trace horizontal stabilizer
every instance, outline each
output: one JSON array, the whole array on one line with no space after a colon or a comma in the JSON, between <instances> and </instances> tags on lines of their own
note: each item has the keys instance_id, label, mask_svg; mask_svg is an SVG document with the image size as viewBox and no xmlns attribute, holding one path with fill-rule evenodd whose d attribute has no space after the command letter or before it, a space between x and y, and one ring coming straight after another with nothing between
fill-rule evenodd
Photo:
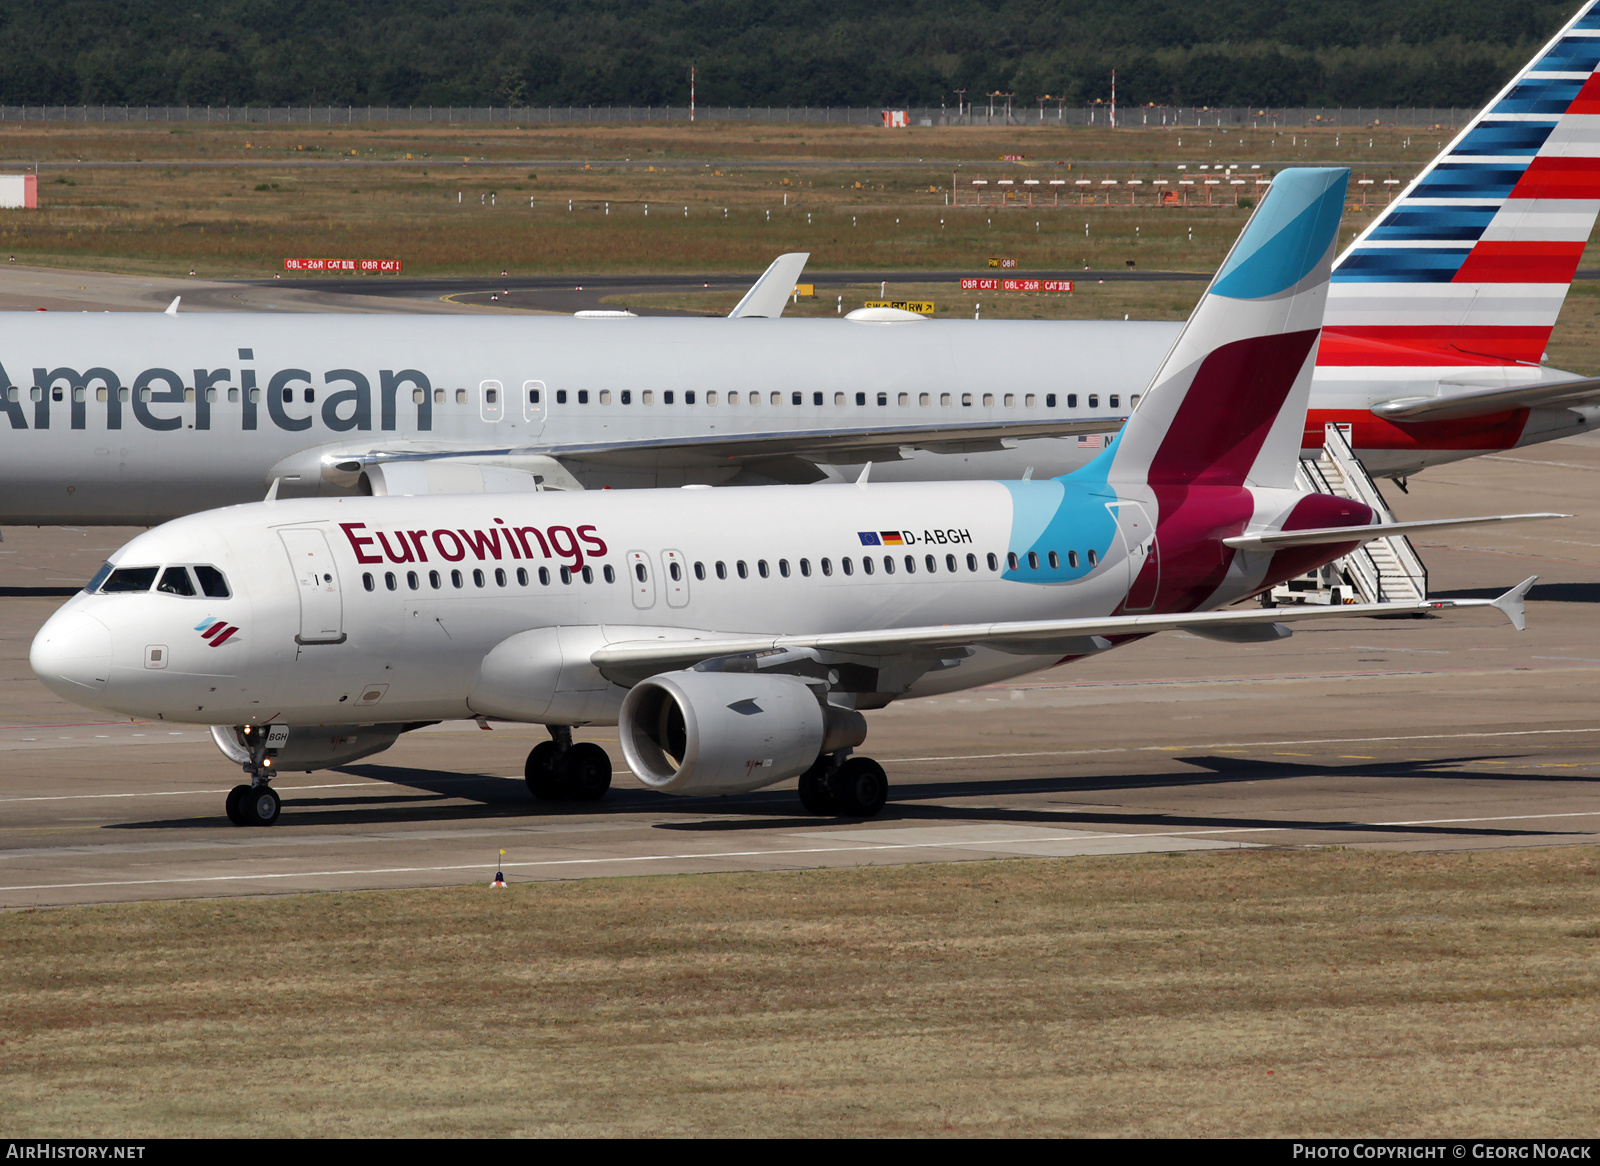
<instances>
[{"instance_id":1,"label":"horizontal stabilizer","mask_svg":"<svg viewBox=\"0 0 1600 1166\"><path fill-rule=\"evenodd\" d=\"M1380 538L1461 527L1573 517L1567 514L1551 513L1518 514L1374 524L1361 526L1318 528L1288 531L1274 531L1236 536L1222 540L1225 545L1234 549L1271 551L1289 547L1360 542Z\"/></svg>"},{"instance_id":2,"label":"horizontal stabilizer","mask_svg":"<svg viewBox=\"0 0 1600 1166\"><path fill-rule=\"evenodd\" d=\"M1439 396L1402 398L1379 403L1371 408L1372 413L1384 419L1402 421L1434 421L1488 415L1515 408L1580 405L1600 401L1600 378L1581 378L1560 382L1547 382L1507 387L1491 387L1471 389Z\"/></svg>"}]
</instances>

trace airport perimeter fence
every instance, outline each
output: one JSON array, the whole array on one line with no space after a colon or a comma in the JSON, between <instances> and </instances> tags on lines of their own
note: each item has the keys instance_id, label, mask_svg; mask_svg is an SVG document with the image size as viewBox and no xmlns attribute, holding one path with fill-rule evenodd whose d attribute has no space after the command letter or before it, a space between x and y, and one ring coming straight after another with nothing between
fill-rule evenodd
<instances>
[{"instance_id":1,"label":"airport perimeter fence","mask_svg":"<svg viewBox=\"0 0 1600 1166\"><path fill-rule=\"evenodd\" d=\"M464 124L689 123L689 107L546 106L542 107L357 107L348 105L295 107L167 106L0 106L0 122L331 124L392 123ZM1115 119L1118 127L1227 128L1391 127L1455 129L1477 112L1475 108L1419 108L1327 107L1282 108L1232 107L1223 108L1146 106L1119 108ZM1108 105L989 110L984 106L961 113L944 108L907 108L910 126L1107 127L1111 115ZM883 125L883 107L696 107L693 121L813 124Z\"/></svg>"}]
</instances>

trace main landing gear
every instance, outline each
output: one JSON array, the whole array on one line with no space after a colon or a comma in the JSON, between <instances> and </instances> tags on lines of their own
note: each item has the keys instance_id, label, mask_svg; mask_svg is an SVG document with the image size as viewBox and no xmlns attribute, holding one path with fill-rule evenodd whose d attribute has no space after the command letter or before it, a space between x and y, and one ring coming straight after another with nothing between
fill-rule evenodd
<instances>
[{"instance_id":1,"label":"main landing gear","mask_svg":"<svg viewBox=\"0 0 1600 1166\"><path fill-rule=\"evenodd\" d=\"M875 761L865 756L853 756L840 760L838 754L823 754L799 780L799 794L802 804L809 812L820 815L851 817L870 817L876 815L886 803L888 786L885 770Z\"/></svg>"},{"instance_id":2,"label":"main landing gear","mask_svg":"<svg viewBox=\"0 0 1600 1166\"><path fill-rule=\"evenodd\" d=\"M260 726L246 726L243 731L244 741L250 752L250 761L242 766L251 777L250 783L237 785L228 793L225 805L228 818L237 826L269 826L275 824L281 813L281 798L268 786L270 761L266 756L267 746L267 734Z\"/></svg>"},{"instance_id":3,"label":"main landing gear","mask_svg":"<svg viewBox=\"0 0 1600 1166\"><path fill-rule=\"evenodd\" d=\"M542 801L597 801L603 799L610 787L612 774L611 762L603 748L591 742L573 743L570 726L548 726L553 739L536 745L528 756L525 767L526 782L533 796Z\"/></svg>"}]
</instances>

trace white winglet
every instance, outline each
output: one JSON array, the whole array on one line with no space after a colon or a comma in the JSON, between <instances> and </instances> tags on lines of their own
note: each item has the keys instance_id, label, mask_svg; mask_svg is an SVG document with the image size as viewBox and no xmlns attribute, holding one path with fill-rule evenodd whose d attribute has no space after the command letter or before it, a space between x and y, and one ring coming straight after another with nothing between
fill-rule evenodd
<instances>
[{"instance_id":1,"label":"white winglet","mask_svg":"<svg viewBox=\"0 0 1600 1166\"><path fill-rule=\"evenodd\" d=\"M264 502L271 503L276 501L279 485L282 478L274 477L268 491L263 500Z\"/></svg>"},{"instance_id":2,"label":"white winglet","mask_svg":"<svg viewBox=\"0 0 1600 1166\"><path fill-rule=\"evenodd\" d=\"M729 318L777 318L781 315L809 258L810 253L785 253L775 260L729 314Z\"/></svg>"},{"instance_id":3,"label":"white winglet","mask_svg":"<svg viewBox=\"0 0 1600 1166\"><path fill-rule=\"evenodd\" d=\"M855 484L863 488L867 484L873 462L868 461L864 466Z\"/></svg>"},{"instance_id":4,"label":"white winglet","mask_svg":"<svg viewBox=\"0 0 1600 1166\"><path fill-rule=\"evenodd\" d=\"M1517 630L1525 630L1525 619L1524 600L1534 584L1538 581L1539 576L1532 576L1492 601L1492 606L1502 611Z\"/></svg>"},{"instance_id":5,"label":"white winglet","mask_svg":"<svg viewBox=\"0 0 1600 1166\"><path fill-rule=\"evenodd\" d=\"M181 296L176 296L163 313L172 316L177 315L180 302L181 302Z\"/></svg>"}]
</instances>

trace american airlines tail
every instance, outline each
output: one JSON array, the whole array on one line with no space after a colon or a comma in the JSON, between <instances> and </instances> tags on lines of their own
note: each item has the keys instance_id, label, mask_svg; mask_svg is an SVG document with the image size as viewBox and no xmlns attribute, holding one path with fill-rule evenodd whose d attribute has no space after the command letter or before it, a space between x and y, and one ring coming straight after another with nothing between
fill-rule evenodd
<instances>
[{"instance_id":1,"label":"american airlines tail","mask_svg":"<svg viewBox=\"0 0 1600 1166\"><path fill-rule=\"evenodd\" d=\"M1321 363L1358 367L1539 362L1600 208L1600 0L1584 7L1339 258L1334 270Z\"/></svg>"},{"instance_id":2,"label":"american airlines tail","mask_svg":"<svg viewBox=\"0 0 1600 1166\"><path fill-rule=\"evenodd\" d=\"M1111 484L1146 484L1153 487L1250 486L1288 489L1293 488L1333 255L1349 174L1345 169L1301 168L1282 171L1235 244L1111 450L1107 478Z\"/></svg>"}]
</instances>

